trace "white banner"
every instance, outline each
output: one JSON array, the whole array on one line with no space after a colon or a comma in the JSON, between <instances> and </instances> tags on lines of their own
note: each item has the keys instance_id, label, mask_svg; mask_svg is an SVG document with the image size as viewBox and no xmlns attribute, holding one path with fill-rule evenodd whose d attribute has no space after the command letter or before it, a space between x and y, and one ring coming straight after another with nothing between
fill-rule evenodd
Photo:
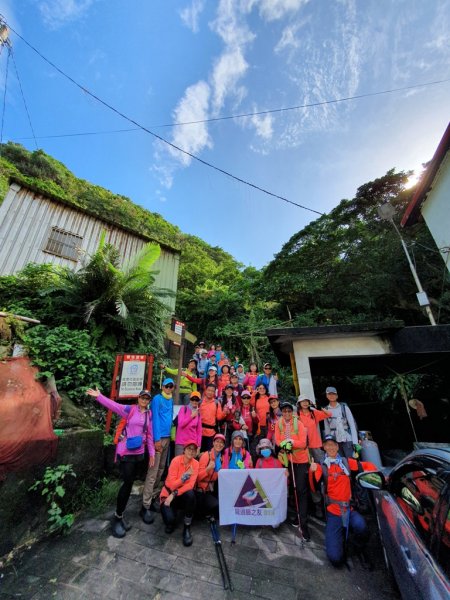
<instances>
[{"instance_id":1,"label":"white banner","mask_svg":"<svg viewBox=\"0 0 450 600\"><path fill-rule=\"evenodd\" d=\"M285 469L220 469L219 474L219 497L220 525L238 524L251 525L271 525L276 526L285 521L287 513L287 480Z\"/></svg>"}]
</instances>

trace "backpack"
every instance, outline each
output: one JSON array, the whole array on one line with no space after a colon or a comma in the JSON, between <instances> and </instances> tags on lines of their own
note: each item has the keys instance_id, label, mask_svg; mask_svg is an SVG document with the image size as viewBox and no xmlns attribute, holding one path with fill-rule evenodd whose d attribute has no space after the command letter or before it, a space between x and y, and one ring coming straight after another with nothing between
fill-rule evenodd
<instances>
[{"instance_id":1,"label":"backpack","mask_svg":"<svg viewBox=\"0 0 450 600\"><path fill-rule=\"evenodd\" d=\"M347 458L343 457L342 461L350 474L351 490L351 494L350 505L362 515L366 515L371 513L371 506L369 497L367 491L357 484L356 480L356 476L350 468ZM322 494L326 504L334 503L328 499L327 491L328 481L328 466L321 461L322 473ZM355 459L358 467L358 473L365 472L360 461Z\"/></svg>"},{"instance_id":2,"label":"backpack","mask_svg":"<svg viewBox=\"0 0 450 600\"><path fill-rule=\"evenodd\" d=\"M348 406L345 402L339 402L339 405L341 409L341 414L344 428L349 434L351 433L351 429L348 421L347 412L347 407L349 411L350 410ZM359 440L359 429L352 413L352 415L353 419ZM330 422L332 418L332 417L327 419L328 422ZM330 430L333 431L331 428L331 424L330 426Z\"/></svg>"}]
</instances>

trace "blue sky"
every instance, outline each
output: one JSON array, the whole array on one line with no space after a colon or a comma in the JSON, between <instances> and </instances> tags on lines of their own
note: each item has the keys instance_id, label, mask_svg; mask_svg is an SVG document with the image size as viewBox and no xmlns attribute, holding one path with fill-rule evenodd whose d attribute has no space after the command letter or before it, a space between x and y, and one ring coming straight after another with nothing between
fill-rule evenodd
<instances>
[{"instance_id":1,"label":"blue sky","mask_svg":"<svg viewBox=\"0 0 450 600\"><path fill-rule=\"evenodd\" d=\"M449 121L450 82L406 91L281 113L175 127L159 127L163 125L326 101L450 78L450 0L185 0L181 1L115 0L0 0L0 12L21 36L83 86L136 121L196 156L274 193L324 213L346 198L353 197L358 186L385 173L389 168L416 169L431 157ZM67 165L77 176L121 194L213 245L219 245L245 264L263 267L293 234L315 218L314 214L268 196L205 167L141 131L74 137L45 138L52 135L133 128L61 76L12 33L14 56L39 147ZM3 137L35 149L31 133L15 73L10 62ZM0 58L0 91L3 98L6 58L6 51Z\"/></svg>"}]
</instances>

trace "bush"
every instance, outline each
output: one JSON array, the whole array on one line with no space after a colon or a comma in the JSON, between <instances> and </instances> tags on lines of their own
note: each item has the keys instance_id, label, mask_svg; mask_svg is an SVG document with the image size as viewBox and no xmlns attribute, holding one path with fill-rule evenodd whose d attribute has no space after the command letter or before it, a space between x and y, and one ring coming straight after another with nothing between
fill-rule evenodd
<instances>
[{"instance_id":1,"label":"bush","mask_svg":"<svg viewBox=\"0 0 450 600\"><path fill-rule=\"evenodd\" d=\"M113 356L98 349L88 332L83 330L72 330L65 326L50 328L39 324L24 335L23 340L33 364L39 368L41 378L53 375L60 390L65 390L68 396L78 404L82 404L85 398L85 390L88 386L97 385L101 388L108 389L109 379L108 375L112 372Z\"/></svg>"}]
</instances>

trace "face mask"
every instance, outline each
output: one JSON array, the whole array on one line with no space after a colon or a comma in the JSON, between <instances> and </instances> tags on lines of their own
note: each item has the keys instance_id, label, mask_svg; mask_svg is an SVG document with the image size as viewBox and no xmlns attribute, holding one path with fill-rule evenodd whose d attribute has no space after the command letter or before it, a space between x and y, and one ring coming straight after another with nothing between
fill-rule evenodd
<instances>
[{"instance_id":1,"label":"face mask","mask_svg":"<svg viewBox=\"0 0 450 600\"><path fill-rule=\"evenodd\" d=\"M265 448L261 450L261 455L265 458L267 458L271 456L271 450L269 448Z\"/></svg>"}]
</instances>

